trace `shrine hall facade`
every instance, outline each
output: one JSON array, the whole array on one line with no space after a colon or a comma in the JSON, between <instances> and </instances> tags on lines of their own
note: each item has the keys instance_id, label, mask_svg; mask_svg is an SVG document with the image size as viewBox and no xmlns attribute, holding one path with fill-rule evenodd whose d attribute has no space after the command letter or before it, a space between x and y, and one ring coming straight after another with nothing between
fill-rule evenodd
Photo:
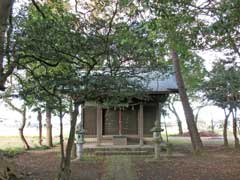
<instances>
[{"instance_id":1,"label":"shrine hall facade","mask_svg":"<svg viewBox=\"0 0 240 180\"><path fill-rule=\"evenodd\" d=\"M161 119L161 108L162 104L166 101L170 93L177 93L178 90L174 74L163 77L160 72L152 72L147 74L150 79L147 84L148 88L145 93L149 96L148 100L135 100L133 104L129 104L128 107L118 108L108 108L100 106L93 102L86 102L82 110L83 114L83 125L86 132L86 137L92 137L97 138L97 143L100 144L102 140L106 139L110 139L115 136L119 135L124 136L130 139L138 140L140 145L144 145L144 137L148 137L152 136L152 132L150 131L154 126L154 122Z\"/></svg>"}]
</instances>

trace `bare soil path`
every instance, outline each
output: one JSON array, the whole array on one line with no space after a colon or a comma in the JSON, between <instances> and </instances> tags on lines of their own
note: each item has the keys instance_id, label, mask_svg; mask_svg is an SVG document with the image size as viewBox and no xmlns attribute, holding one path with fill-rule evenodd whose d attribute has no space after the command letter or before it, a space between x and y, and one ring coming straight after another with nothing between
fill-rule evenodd
<instances>
[{"instance_id":1,"label":"bare soil path","mask_svg":"<svg viewBox=\"0 0 240 180\"><path fill-rule=\"evenodd\" d=\"M109 156L106 160L106 172L103 178L105 180L137 180L137 177L135 169L134 169L132 160L131 156L117 155L113 155L115 156Z\"/></svg>"}]
</instances>

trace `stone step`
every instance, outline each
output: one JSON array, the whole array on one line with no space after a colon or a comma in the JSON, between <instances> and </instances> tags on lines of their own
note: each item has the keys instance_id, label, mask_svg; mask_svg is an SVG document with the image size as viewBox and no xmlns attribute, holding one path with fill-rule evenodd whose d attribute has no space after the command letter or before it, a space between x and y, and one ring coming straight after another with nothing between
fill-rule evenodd
<instances>
[{"instance_id":1,"label":"stone step","mask_svg":"<svg viewBox=\"0 0 240 180\"><path fill-rule=\"evenodd\" d=\"M151 152L142 150L140 151L131 151L133 150L129 151L123 151L119 150L121 151L95 151L95 155L103 156L116 155L147 155L151 154Z\"/></svg>"},{"instance_id":2,"label":"stone step","mask_svg":"<svg viewBox=\"0 0 240 180\"><path fill-rule=\"evenodd\" d=\"M84 148L84 152L90 153L94 153L98 151L103 152L103 151L106 152L110 152L114 151L129 152L134 151L132 152L141 151L153 152L154 150L154 148L153 147L143 148L135 148L119 147L98 147L96 148Z\"/></svg>"}]
</instances>

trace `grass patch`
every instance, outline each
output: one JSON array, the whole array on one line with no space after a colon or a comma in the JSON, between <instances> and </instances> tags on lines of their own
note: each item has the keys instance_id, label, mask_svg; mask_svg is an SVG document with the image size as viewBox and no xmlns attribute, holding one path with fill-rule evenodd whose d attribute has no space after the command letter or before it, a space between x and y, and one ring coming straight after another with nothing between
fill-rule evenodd
<instances>
[{"instance_id":1,"label":"grass patch","mask_svg":"<svg viewBox=\"0 0 240 180\"><path fill-rule=\"evenodd\" d=\"M60 145L60 142L53 142L53 146L55 146Z\"/></svg>"},{"instance_id":2,"label":"grass patch","mask_svg":"<svg viewBox=\"0 0 240 180\"><path fill-rule=\"evenodd\" d=\"M23 148L24 146L24 145L21 140L19 136L0 136L0 150L6 150L10 148L11 149L19 148ZM46 149L46 146L40 146L38 142L38 137L36 136L26 136L26 138L32 150L33 149L37 149L41 150L42 149ZM57 146L59 143L58 138L55 138L54 136L53 141L54 146ZM43 140L43 144L44 144L46 140L44 137Z\"/></svg>"},{"instance_id":3,"label":"grass patch","mask_svg":"<svg viewBox=\"0 0 240 180\"><path fill-rule=\"evenodd\" d=\"M35 146L30 149L33 150L46 150L51 148L45 145L41 145L43 146Z\"/></svg>"},{"instance_id":4,"label":"grass patch","mask_svg":"<svg viewBox=\"0 0 240 180\"><path fill-rule=\"evenodd\" d=\"M0 153L7 157L10 157L11 158L17 155L18 154L25 152L25 149L21 147L16 147L14 148L7 148L3 150L0 150Z\"/></svg>"}]
</instances>

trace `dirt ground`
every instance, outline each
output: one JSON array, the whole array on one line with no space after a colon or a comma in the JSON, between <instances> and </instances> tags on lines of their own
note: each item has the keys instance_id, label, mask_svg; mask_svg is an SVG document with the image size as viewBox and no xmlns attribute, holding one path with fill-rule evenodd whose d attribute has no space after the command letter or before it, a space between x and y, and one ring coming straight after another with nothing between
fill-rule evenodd
<instances>
[{"instance_id":1,"label":"dirt ground","mask_svg":"<svg viewBox=\"0 0 240 180\"><path fill-rule=\"evenodd\" d=\"M143 180L240 180L240 153L230 149L226 150L218 147L211 147L202 155L198 156L194 156L190 154L187 154L183 157L167 158L163 158L158 161L154 161L149 157L138 156L130 157L131 161L131 171L134 171L136 176L134 179ZM14 159L19 169L25 172L26 176L25 180L53 180L56 176L59 163L60 155L57 148L50 150L30 151L17 155ZM106 180L105 175L108 167L108 157L104 158L89 157L81 162L72 162L72 180ZM115 175L112 180L117 180L119 176ZM130 176L125 178L125 180L133 180ZM120 161L125 158L118 158L118 161ZM119 171L125 171L121 167ZM123 173L114 171L114 173ZM125 167L130 169L130 166Z\"/></svg>"},{"instance_id":2,"label":"dirt ground","mask_svg":"<svg viewBox=\"0 0 240 180\"><path fill-rule=\"evenodd\" d=\"M142 161L136 160L135 167L139 180L240 180L240 153L233 150L225 150L221 148L211 147L210 149L208 146L208 150L203 155L195 156L188 155L188 156L176 158L161 159L160 161Z\"/></svg>"},{"instance_id":3,"label":"dirt ground","mask_svg":"<svg viewBox=\"0 0 240 180\"><path fill-rule=\"evenodd\" d=\"M23 171L26 175L25 180L54 180L57 175L59 164L60 155L58 151L58 149L51 149L53 150L31 151L30 151L17 155L14 159L15 162L20 171ZM89 158L80 162L78 161L72 162L72 179L75 180L100 180L102 175L103 169L103 161L97 160L93 158Z\"/></svg>"}]
</instances>

